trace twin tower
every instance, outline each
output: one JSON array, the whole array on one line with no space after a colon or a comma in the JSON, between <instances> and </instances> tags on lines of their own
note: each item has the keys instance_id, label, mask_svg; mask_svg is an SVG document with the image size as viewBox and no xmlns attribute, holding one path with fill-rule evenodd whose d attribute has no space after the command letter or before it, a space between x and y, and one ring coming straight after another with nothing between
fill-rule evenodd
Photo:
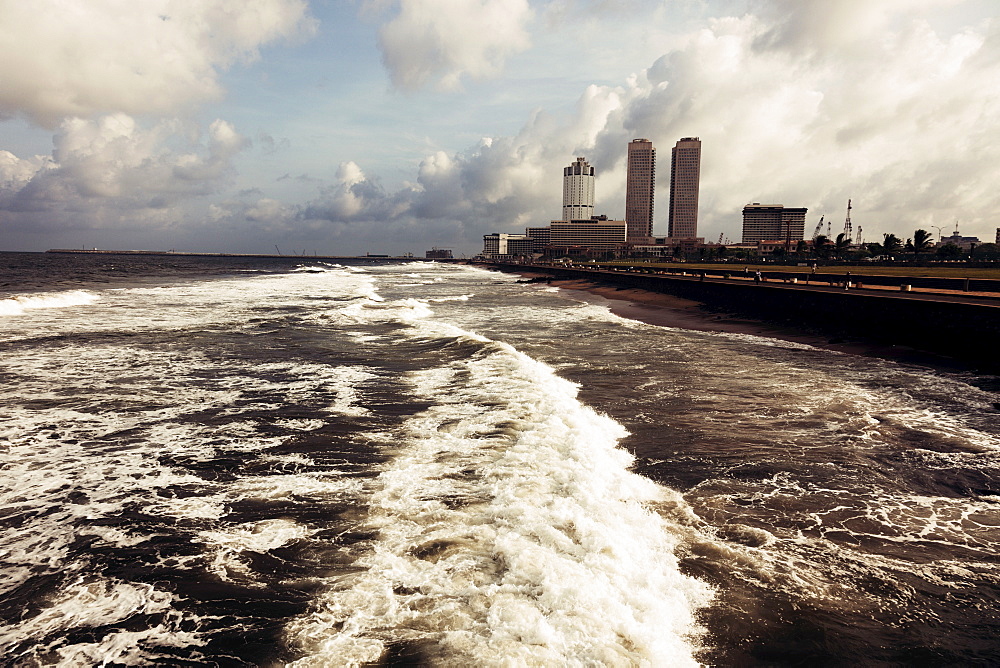
<instances>
[{"instance_id":1,"label":"twin tower","mask_svg":"<svg viewBox=\"0 0 1000 668\"><path fill-rule=\"evenodd\" d=\"M671 153L670 200L668 219L668 236L673 239L692 239L697 237L701 143L698 137L689 137L678 140ZM655 149L649 139L639 138L631 141L628 146L625 216L627 227L627 242L635 244L652 243L655 181ZM595 170L583 157L579 157L564 170L563 193L563 221L590 220L594 217L595 182Z\"/></svg>"}]
</instances>

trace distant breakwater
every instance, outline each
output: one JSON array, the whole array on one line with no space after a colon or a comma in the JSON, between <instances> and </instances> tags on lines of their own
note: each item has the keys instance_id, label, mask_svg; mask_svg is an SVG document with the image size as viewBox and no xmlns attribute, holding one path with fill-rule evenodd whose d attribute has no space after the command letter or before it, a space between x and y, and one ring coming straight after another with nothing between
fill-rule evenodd
<instances>
[{"instance_id":1,"label":"distant breakwater","mask_svg":"<svg viewBox=\"0 0 1000 668\"><path fill-rule=\"evenodd\" d=\"M138 250L73 249L49 249L45 253L62 254L93 255L127 255L150 256L206 257L241 258L275 258L305 260L371 260L401 262L459 262L452 258L423 258L411 256L394 256L378 254L373 254L357 256L276 254L218 253L205 252Z\"/></svg>"},{"instance_id":2,"label":"distant breakwater","mask_svg":"<svg viewBox=\"0 0 1000 668\"><path fill-rule=\"evenodd\" d=\"M818 285L805 285L771 281L759 283L706 277L602 270L567 267L492 263L493 268L508 272L547 274L559 279L582 280L673 295L702 303L711 310L728 312L746 317L804 328L828 336L869 341L891 346L902 346L951 358L992 373L1000 373L998 346L1000 339L1000 303L925 293L875 292Z\"/></svg>"}]
</instances>

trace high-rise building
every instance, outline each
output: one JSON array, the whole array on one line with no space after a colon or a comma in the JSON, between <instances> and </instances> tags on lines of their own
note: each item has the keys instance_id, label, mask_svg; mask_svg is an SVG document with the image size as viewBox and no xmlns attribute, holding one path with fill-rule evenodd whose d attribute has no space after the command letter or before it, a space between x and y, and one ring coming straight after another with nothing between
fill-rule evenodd
<instances>
[{"instance_id":1,"label":"high-rise building","mask_svg":"<svg viewBox=\"0 0 1000 668\"><path fill-rule=\"evenodd\" d=\"M588 164L584 157L578 157L573 163L564 169L563 196L563 220L589 220L594 214L595 184L594 168Z\"/></svg>"},{"instance_id":2,"label":"high-rise building","mask_svg":"<svg viewBox=\"0 0 1000 668\"><path fill-rule=\"evenodd\" d=\"M625 219L628 230L628 242L647 243L653 232L654 187L655 181L655 150L651 141L643 138L633 139L628 145Z\"/></svg>"},{"instance_id":3,"label":"high-rise building","mask_svg":"<svg viewBox=\"0 0 1000 668\"><path fill-rule=\"evenodd\" d=\"M668 220L668 236L672 238L697 238L701 143L698 137L681 138L672 149L671 159L670 200Z\"/></svg>"},{"instance_id":4,"label":"high-rise building","mask_svg":"<svg viewBox=\"0 0 1000 668\"><path fill-rule=\"evenodd\" d=\"M804 239L806 208L790 208L775 204L764 205L757 203L745 205L743 212L743 220L742 243L757 243L763 241L788 241L795 242Z\"/></svg>"}]
</instances>

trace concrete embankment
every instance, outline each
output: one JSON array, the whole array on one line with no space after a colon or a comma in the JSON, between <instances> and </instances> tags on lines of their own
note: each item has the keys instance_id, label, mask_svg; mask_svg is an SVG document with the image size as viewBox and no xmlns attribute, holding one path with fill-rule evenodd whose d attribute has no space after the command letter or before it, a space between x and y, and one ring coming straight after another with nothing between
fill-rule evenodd
<instances>
[{"instance_id":1,"label":"concrete embankment","mask_svg":"<svg viewBox=\"0 0 1000 668\"><path fill-rule=\"evenodd\" d=\"M799 283L834 286L849 281L866 286L877 286L897 288L901 285L908 284L915 290L945 290L971 292L1000 292L1000 280L995 279L918 276L884 275L864 273L863 268L846 267L837 273L824 272L815 274L807 270L795 271L788 268L773 270L753 265L754 270L761 269L763 278L782 281L795 278ZM746 269L742 270L732 265L723 265L717 268L706 270L707 276L721 278L726 275L751 277L752 273L748 265L743 265ZM693 272L682 266L663 269L663 273L674 275Z\"/></svg>"},{"instance_id":2,"label":"concrete embankment","mask_svg":"<svg viewBox=\"0 0 1000 668\"><path fill-rule=\"evenodd\" d=\"M1000 302L924 293L892 293L773 282L755 283L751 281L644 273L495 263L498 270L547 274L559 279L582 280L673 295L700 302L708 308L756 319L802 327L828 336L858 339L893 346L904 346L956 359L987 371L1000 372Z\"/></svg>"}]
</instances>

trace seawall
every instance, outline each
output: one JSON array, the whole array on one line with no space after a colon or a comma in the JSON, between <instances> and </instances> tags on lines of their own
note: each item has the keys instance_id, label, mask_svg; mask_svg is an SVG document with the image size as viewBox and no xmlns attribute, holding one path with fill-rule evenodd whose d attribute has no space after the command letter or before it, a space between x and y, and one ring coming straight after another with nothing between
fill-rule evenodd
<instances>
[{"instance_id":1,"label":"seawall","mask_svg":"<svg viewBox=\"0 0 1000 668\"><path fill-rule=\"evenodd\" d=\"M951 358L992 373L1000 373L1000 302L976 301L965 298L926 294L873 292L771 282L757 284L747 281L576 268L494 263L493 267L502 271L541 273L564 279L583 280L668 294L700 302L708 308L766 321L788 324L835 337L855 338L892 346L903 346Z\"/></svg>"}]
</instances>

